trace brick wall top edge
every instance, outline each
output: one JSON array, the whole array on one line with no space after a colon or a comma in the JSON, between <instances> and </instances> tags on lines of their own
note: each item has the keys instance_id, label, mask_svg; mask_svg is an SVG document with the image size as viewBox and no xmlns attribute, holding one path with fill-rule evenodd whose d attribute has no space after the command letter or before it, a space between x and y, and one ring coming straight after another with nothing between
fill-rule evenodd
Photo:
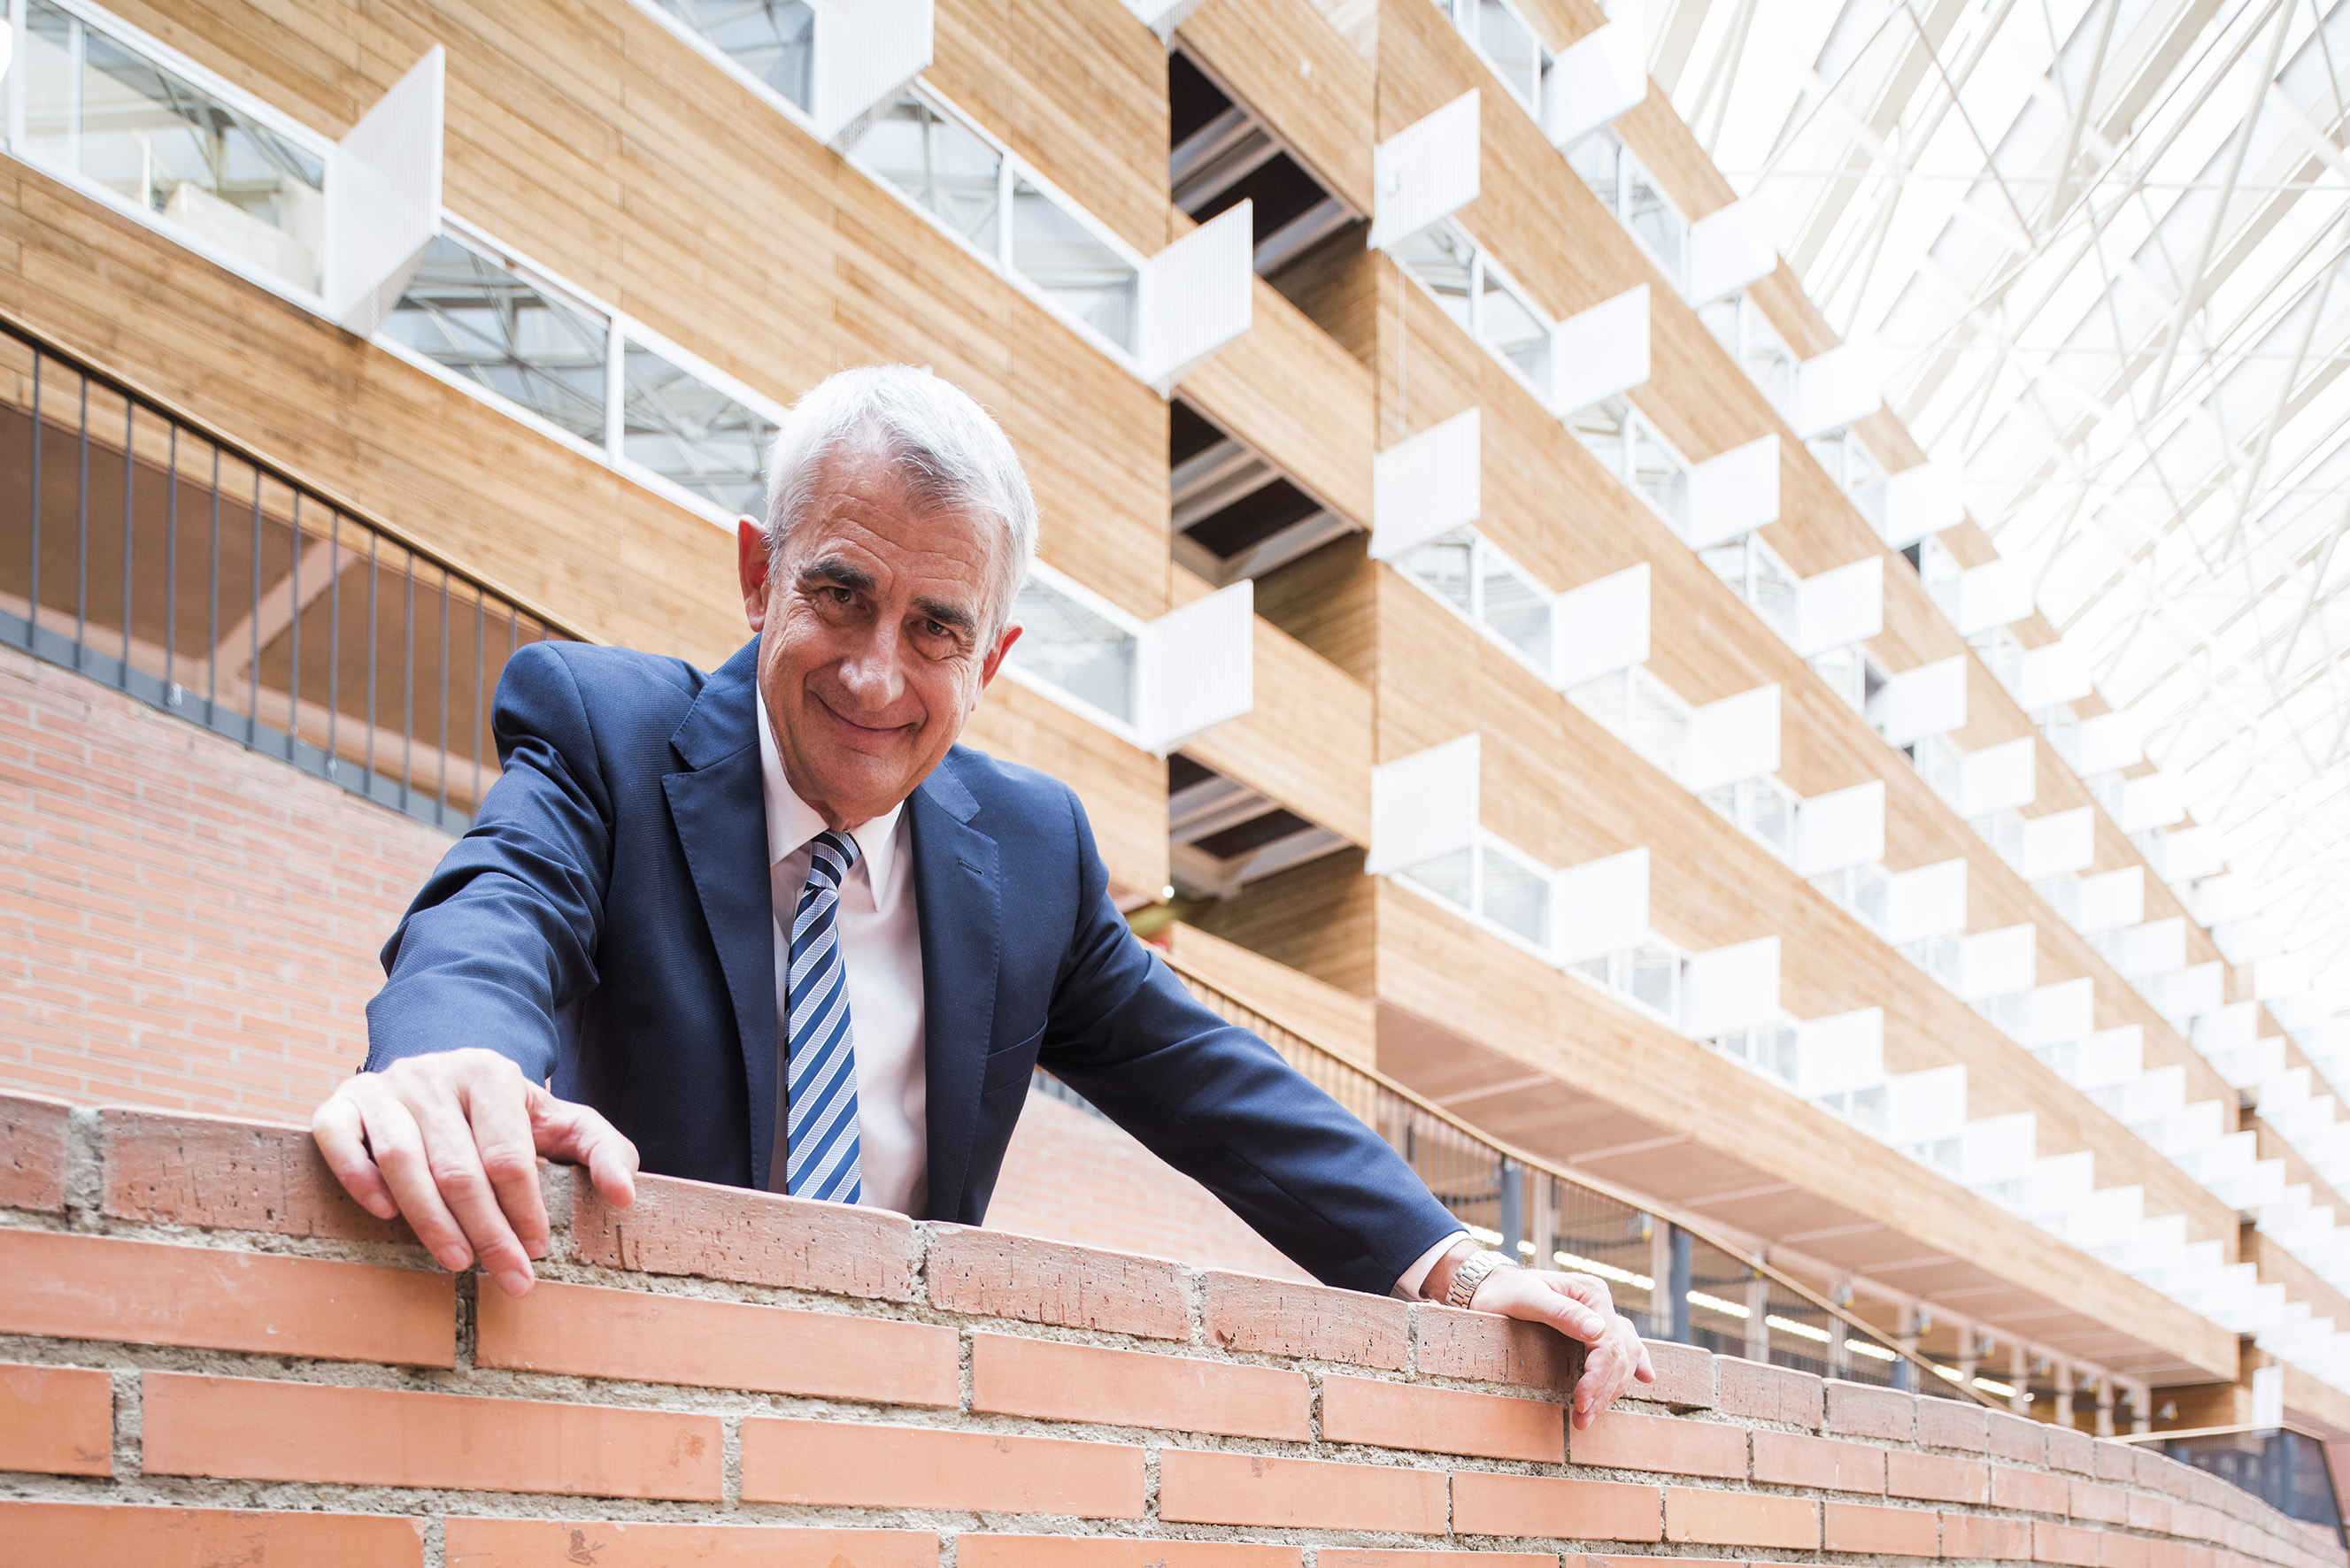
<instances>
[{"instance_id":1,"label":"brick wall top edge","mask_svg":"<svg viewBox=\"0 0 2350 1568\"><path fill-rule=\"evenodd\" d=\"M685 1276L841 1297L849 1313L930 1313L952 1334L1085 1332L1125 1338L1135 1351L1261 1364L1269 1359L1330 1366L1392 1382L1463 1382L1565 1391L1580 1370L1579 1348L1534 1327L1492 1317L1024 1236L658 1177L641 1178L635 1205L615 1210L570 1169L544 1168L559 1258L606 1287L674 1293L659 1276ZM1659 1381L1630 1390L1658 1430L1700 1425L1713 1434L1788 1428L1824 1435L1797 1440L1914 1453L1917 1464L2010 1467L2067 1487L2144 1497L2150 1507L2108 1528L2151 1540L2175 1504L2186 1527L2209 1511L2210 1537L2241 1556L2298 1568L2350 1568L2350 1559L2249 1495L2159 1455L1980 1407L1660 1344L1650 1346ZM404 1225L374 1220L340 1192L304 1129L281 1123L116 1106L77 1118L65 1101L0 1096L0 1208L57 1210L96 1199L95 1228L167 1241L152 1226L192 1226L229 1232L204 1244L234 1247L237 1231L297 1235L322 1243L411 1241ZM1570 1444L1569 1461L1582 1471L1649 1473L1749 1485L1747 1460L1648 1462L1642 1439L1611 1459L1605 1444ZM97 1188L71 1187L77 1144ZM1430 1447L1413 1463L1458 1466Z\"/></svg>"}]
</instances>

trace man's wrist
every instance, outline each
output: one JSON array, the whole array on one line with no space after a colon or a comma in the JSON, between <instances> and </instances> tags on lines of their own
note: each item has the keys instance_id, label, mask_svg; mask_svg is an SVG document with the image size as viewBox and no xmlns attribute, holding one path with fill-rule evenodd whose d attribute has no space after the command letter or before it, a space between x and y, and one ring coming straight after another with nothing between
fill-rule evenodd
<instances>
[{"instance_id":1,"label":"man's wrist","mask_svg":"<svg viewBox=\"0 0 2350 1568\"><path fill-rule=\"evenodd\" d=\"M1444 1252L1429 1270L1421 1284L1420 1295L1423 1300L1440 1303L1445 1301L1460 1267L1481 1250L1471 1238L1463 1236Z\"/></svg>"}]
</instances>

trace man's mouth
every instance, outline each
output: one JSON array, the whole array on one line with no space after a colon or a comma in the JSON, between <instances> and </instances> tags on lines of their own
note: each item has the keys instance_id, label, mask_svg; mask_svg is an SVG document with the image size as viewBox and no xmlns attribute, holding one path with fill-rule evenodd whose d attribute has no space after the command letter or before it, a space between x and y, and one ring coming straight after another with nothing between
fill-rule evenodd
<instances>
[{"instance_id":1,"label":"man's mouth","mask_svg":"<svg viewBox=\"0 0 2350 1568\"><path fill-rule=\"evenodd\" d=\"M898 735L909 727L903 724L876 726L861 723L843 714L819 695L811 692L811 700L846 732L852 743L862 741L879 742Z\"/></svg>"}]
</instances>

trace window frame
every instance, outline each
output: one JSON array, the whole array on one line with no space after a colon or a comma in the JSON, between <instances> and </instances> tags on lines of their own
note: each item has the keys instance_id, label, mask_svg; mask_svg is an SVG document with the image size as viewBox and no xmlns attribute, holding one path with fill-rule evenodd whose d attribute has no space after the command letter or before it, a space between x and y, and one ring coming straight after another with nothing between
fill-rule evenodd
<instances>
[{"instance_id":1,"label":"window frame","mask_svg":"<svg viewBox=\"0 0 2350 1568\"><path fill-rule=\"evenodd\" d=\"M755 76L701 32L652 0L630 0L636 8L652 18L818 141L823 140L810 114ZM821 72L820 57L825 46L825 5L811 5L815 15L810 47L812 83Z\"/></svg>"},{"instance_id":2,"label":"window frame","mask_svg":"<svg viewBox=\"0 0 2350 1568\"><path fill-rule=\"evenodd\" d=\"M1513 101L1518 102L1538 127L1542 124L1552 85L1552 73L1557 54L1513 0L1492 0L1523 28L1534 47L1537 57L1534 102L1528 103L1516 86L1485 49L1476 31L1476 7L1488 0L1433 0L1434 4L1492 75L1506 88Z\"/></svg>"},{"instance_id":3,"label":"window frame","mask_svg":"<svg viewBox=\"0 0 2350 1568\"><path fill-rule=\"evenodd\" d=\"M1678 1013L1686 1000L1686 973L1691 954L1686 950L1657 934L1652 928L1644 932L1644 940L1625 947L1613 949L1595 959L1564 966L1564 971L1582 983L1660 1023L1687 1039ZM1626 961L1648 948L1667 954L1674 962L1673 998L1676 1011L1671 1015L1639 998L1627 985L1618 985L1612 978L1619 961ZM1593 963L1605 964L1611 978L1600 980L1586 971Z\"/></svg>"},{"instance_id":4,"label":"window frame","mask_svg":"<svg viewBox=\"0 0 2350 1568\"><path fill-rule=\"evenodd\" d=\"M1129 694L1139 712L1142 645L1148 634L1148 623L1039 557L1031 557L1024 583L1040 582L1128 633L1135 641L1134 689ZM1017 644L1000 667L1001 675L1144 751L1151 750L1138 725L1113 714L1039 673L1025 669L1019 663Z\"/></svg>"},{"instance_id":5,"label":"window frame","mask_svg":"<svg viewBox=\"0 0 2350 1568\"><path fill-rule=\"evenodd\" d=\"M1592 190L1620 227L1632 239L1678 296L1686 300L1690 291L1689 273L1692 223L1665 188L1609 122L1596 127L1562 153L1578 180L1583 180L1581 171L1574 168L1572 151L1600 137L1613 143L1617 159L1616 198L1610 202ZM1625 215L1625 195L1630 182L1625 177L1625 160L1639 171L1643 182L1652 189L1680 226L1682 256L1677 265L1668 265Z\"/></svg>"},{"instance_id":6,"label":"window frame","mask_svg":"<svg viewBox=\"0 0 2350 1568\"><path fill-rule=\"evenodd\" d=\"M1688 546L1684 524L1677 523L1636 480L1638 438L1642 435L1666 452L1679 466L1685 484L1693 481L1696 467L1631 399L1628 391L1585 407L1604 407L1610 403L1620 403L1624 410L1625 432L1620 464L1612 466L1591 445L1584 431L1575 425L1575 417L1585 410L1568 410L1560 417L1577 443L1669 529L1676 540Z\"/></svg>"},{"instance_id":7,"label":"window frame","mask_svg":"<svg viewBox=\"0 0 2350 1568\"><path fill-rule=\"evenodd\" d=\"M1012 261L1014 230L1013 193L1024 180L1134 269L1137 337L1140 335L1144 309L1143 286L1149 260L958 105L938 91L924 77L920 76L875 109L878 112L908 95L993 151L997 158L998 227L996 251L993 255L919 202L862 156L863 140L844 154L845 160L878 186L1134 377L1147 381L1139 354L1121 346L1068 309L1016 267Z\"/></svg>"},{"instance_id":8,"label":"window frame","mask_svg":"<svg viewBox=\"0 0 2350 1568\"><path fill-rule=\"evenodd\" d=\"M1485 890L1484 857L1490 850L1542 873L1546 881L1555 881L1555 869L1544 867L1539 859L1482 826L1477 827L1466 850L1470 857L1469 903L1458 904L1413 875L1418 867L1402 867L1385 874L1386 879L1501 940L1555 970L1565 968L1547 943L1537 944L1484 912Z\"/></svg>"},{"instance_id":9,"label":"window frame","mask_svg":"<svg viewBox=\"0 0 2350 1568\"><path fill-rule=\"evenodd\" d=\"M1470 319L1466 324L1456 322L1476 345L1513 375L1546 412L1561 418L1552 389L1539 385L1524 369L1487 338L1482 330L1484 308L1483 298L1487 271L1492 271L1503 291L1513 296L1544 328L1547 350L1555 364L1558 321L1549 315L1508 269L1492 261L1490 251L1454 219L1446 218L1419 233L1445 230L1469 249L1468 306ZM1450 320L1454 318L1443 299L1400 254L1391 250L1397 265Z\"/></svg>"},{"instance_id":10,"label":"window frame","mask_svg":"<svg viewBox=\"0 0 2350 1568\"><path fill-rule=\"evenodd\" d=\"M1557 595L1497 545L1492 545L1482 530L1471 524L1430 539L1391 563L1413 586L1505 652L1539 679L1547 689L1557 691L1554 670L1544 669L1483 618L1485 566L1489 557L1543 597L1547 609L1555 618ZM1410 562L1420 551L1450 541L1456 535L1464 536L1470 546L1470 605L1465 608L1440 593L1411 567ZM1549 631L1555 636L1555 621Z\"/></svg>"},{"instance_id":11,"label":"window frame","mask_svg":"<svg viewBox=\"0 0 2350 1568\"><path fill-rule=\"evenodd\" d=\"M1743 374L1792 430L1797 410L1793 405L1802 361L1747 291L1742 289L1698 309L1700 318ZM1789 402L1782 404L1752 373L1747 358L1754 337L1762 337L1783 356L1793 373L1787 393ZM1726 308L1732 313L1731 340L1725 341L1710 318L1712 314Z\"/></svg>"},{"instance_id":12,"label":"window frame","mask_svg":"<svg viewBox=\"0 0 2350 1568\"><path fill-rule=\"evenodd\" d=\"M273 274L125 197L99 181L34 153L26 144L25 51L14 48L5 79L5 151L16 161L165 237L181 247L325 320L332 321L324 296ZM86 0L45 0L46 4L107 35L170 73L182 77L231 109L316 155L323 163L321 202L332 202L327 187L335 181L336 142L130 23ZM28 20L30 0L5 0L12 43L22 44ZM320 255L322 278L327 259Z\"/></svg>"}]
</instances>

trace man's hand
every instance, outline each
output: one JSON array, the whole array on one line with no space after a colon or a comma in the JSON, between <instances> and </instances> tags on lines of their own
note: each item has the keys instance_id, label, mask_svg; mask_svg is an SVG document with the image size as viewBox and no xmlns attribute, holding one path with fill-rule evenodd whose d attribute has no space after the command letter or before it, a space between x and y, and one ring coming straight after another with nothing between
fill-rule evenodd
<instances>
[{"instance_id":1,"label":"man's hand","mask_svg":"<svg viewBox=\"0 0 2350 1568\"><path fill-rule=\"evenodd\" d=\"M1607 1284L1592 1275L1498 1267L1479 1282L1470 1306L1474 1310L1542 1323L1589 1346L1584 1371L1574 1390L1570 1409L1573 1428L1583 1431L1635 1382L1653 1383L1656 1376L1648 1352L1631 1324L1615 1312Z\"/></svg>"},{"instance_id":2,"label":"man's hand","mask_svg":"<svg viewBox=\"0 0 2350 1568\"><path fill-rule=\"evenodd\" d=\"M536 1157L587 1167L598 1192L616 1207L630 1204L639 1157L635 1147L593 1108L561 1100L528 1081L511 1060L487 1049L463 1049L402 1059L380 1073L361 1073L345 1081L314 1113L312 1129L322 1156L353 1199L380 1219L404 1216L420 1241L450 1272L463 1270L477 1260L510 1296L524 1295L534 1282L529 1260L545 1254L550 1230L536 1175Z\"/></svg>"}]
</instances>

